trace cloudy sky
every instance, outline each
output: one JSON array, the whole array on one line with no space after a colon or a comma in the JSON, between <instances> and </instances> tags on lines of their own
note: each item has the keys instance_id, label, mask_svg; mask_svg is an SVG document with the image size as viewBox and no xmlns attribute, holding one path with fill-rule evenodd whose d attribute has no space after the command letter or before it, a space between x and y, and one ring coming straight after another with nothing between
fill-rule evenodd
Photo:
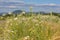
<instances>
[{"instance_id":1,"label":"cloudy sky","mask_svg":"<svg viewBox=\"0 0 60 40\"><path fill-rule=\"evenodd\" d=\"M19 10L26 9L24 10L29 11L29 7L32 6L33 6L33 11L43 11L48 12L52 11L56 12L60 12L60 0L0 0L0 12L11 12L15 10Z\"/></svg>"}]
</instances>

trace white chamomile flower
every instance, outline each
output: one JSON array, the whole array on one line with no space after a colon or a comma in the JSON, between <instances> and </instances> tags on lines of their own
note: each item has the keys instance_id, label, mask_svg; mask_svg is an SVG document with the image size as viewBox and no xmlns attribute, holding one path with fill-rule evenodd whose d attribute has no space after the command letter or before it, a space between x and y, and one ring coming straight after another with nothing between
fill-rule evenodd
<instances>
[{"instance_id":1,"label":"white chamomile flower","mask_svg":"<svg viewBox=\"0 0 60 40\"><path fill-rule=\"evenodd\" d=\"M17 20L19 18L14 18L14 20Z\"/></svg>"},{"instance_id":2,"label":"white chamomile flower","mask_svg":"<svg viewBox=\"0 0 60 40\"><path fill-rule=\"evenodd\" d=\"M21 12L24 14L25 14L25 12Z\"/></svg>"},{"instance_id":3,"label":"white chamomile flower","mask_svg":"<svg viewBox=\"0 0 60 40\"><path fill-rule=\"evenodd\" d=\"M23 38L26 40L29 39L29 36L27 36Z\"/></svg>"},{"instance_id":4,"label":"white chamomile flower","mask_svg":"<svg viewBox=\"0 0 60 40\"><path fill-rule=\"evenodd\" d=\"M12 14L10 11L8 14Z\"/></svg>"}]
</instances>

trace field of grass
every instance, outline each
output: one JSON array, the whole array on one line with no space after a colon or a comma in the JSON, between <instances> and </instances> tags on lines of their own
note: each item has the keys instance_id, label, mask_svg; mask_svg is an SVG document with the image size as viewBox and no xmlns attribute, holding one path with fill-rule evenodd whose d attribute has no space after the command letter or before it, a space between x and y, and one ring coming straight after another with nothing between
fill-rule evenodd
<instances>
[{"instance_id":1,"label":"field of grass","mask_svg":"<svg viewBox=\"0 0 60 40\"><path fill-rule=\"evenodd\" d=\"M39 15L41 14L36 15L32 14L31 16L24 16L21 14L16 17L12 16L14 17L8 17L4 20L0 20L0 40L60 40L60 18L56 16L46 15Z\"/></svg>"}]
</instances>

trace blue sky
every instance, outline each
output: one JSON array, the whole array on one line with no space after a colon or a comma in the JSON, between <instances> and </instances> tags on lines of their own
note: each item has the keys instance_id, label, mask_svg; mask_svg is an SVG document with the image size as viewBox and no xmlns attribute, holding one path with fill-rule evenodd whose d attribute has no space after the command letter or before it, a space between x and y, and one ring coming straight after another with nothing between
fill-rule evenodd
<instances>
[{"instance_id":1,"label":"blue sky","mask_svg":"<svg viewBox=\"0 0 60 40\"><path fill-rule=\"evenodd\" d=\"M48 4L52 3L56 4L60 4L60 0L24 0L25 3L29 3L38 4Z\"/></svg>"},{"instance_id":2,"label":"blue sky","mask_svg":"<svg viewBox=\"0 0 60 40\"><path fill-rule=\"evenodd\" d=\"M51 3L60 4L60 0L0 0L0 2L18 2L16 1L21 2L34 4L50 4Z\"/></svg>"},{"instance_id":3,"label":"blue sky","mask_svg":"<svg viewBox=\"0 0 60 40\"><path fill-rule=\"evenodd\" d=\"M52 10L51 9L55 12L60 12L60 0L0 0L0 12L10 12L15 10L26 9L24 10L29 11L29 6L33 5L31 6L33 6L33 11L44 11L48 12Z\"/></svg>"}]
</instances>

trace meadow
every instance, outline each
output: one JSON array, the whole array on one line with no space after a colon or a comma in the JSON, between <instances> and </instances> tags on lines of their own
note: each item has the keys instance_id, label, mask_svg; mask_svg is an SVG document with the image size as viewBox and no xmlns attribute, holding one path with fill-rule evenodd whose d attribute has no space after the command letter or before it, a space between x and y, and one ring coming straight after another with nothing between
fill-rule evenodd
<instances>
[{"instance_id":1,"label":"meadow","mask_svg":"<svg viewBox=\"0 0 60 40\"><path fill-rule=\"evenodd\" d=\"M40 15L42 14L34 15L36 14L27 15L23 14L25 15L21 14L16 17L13 16L5 18L4 20L0 20L0 40L60 40L60 18L57 16L51 15L53 14L49 15ZM0 19L3 19L3 17L0 17Z\"/></svg>"}]
</instances>

